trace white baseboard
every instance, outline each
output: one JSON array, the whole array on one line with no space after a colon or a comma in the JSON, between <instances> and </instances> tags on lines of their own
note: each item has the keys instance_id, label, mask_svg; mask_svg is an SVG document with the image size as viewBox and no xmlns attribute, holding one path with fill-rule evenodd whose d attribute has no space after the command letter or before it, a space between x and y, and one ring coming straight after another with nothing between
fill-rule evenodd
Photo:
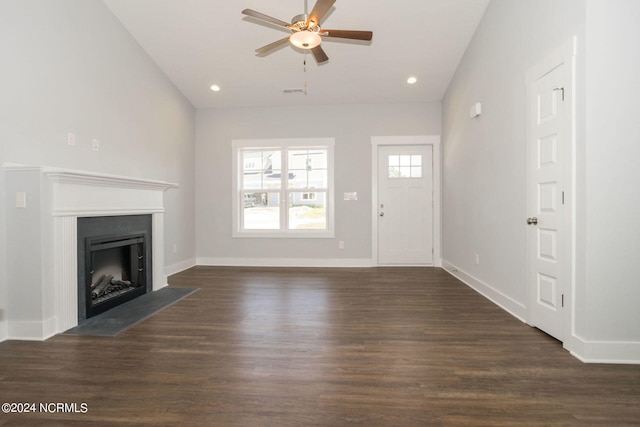
<instances>
[{"instance_id":1,"label":"white baseboard","mask_svg":"<svg viewBox=\"0 0 640 427\"><path fill-rule=\"evenodd\" d=\"M38 341L44 341L62 331L57 331L57 319L53 317L42 321L19 321L9 322L7 329L7 339L17 340Z\"/></svg>"},{"instance_id":2,"label":"white baseboard","mask_svg":"<svg viewBox=\"0 0 640 427\"><path fill-rule=\"evenodd\" d=\"M574 335L572 338L572 347L570 351L573 356L585 363L627 364L640 364L640 342L593 341L585 340Z\"/></svg>"},{"instance_id":3,"label":"white baseboard","mask_svg":"<svg viewBox=\"0 0 640 427\"><path fill-rule=\"evenodd\" d=\"M1 320L0 323L0 342L2 342L8 339L7 324L8 323L4 320Z\"/></svg>"},{"instance_id":4,"label":"white baseboard","mask_svg":"<svg viewBox=\"0 0 640 427\"><path fill-rule=\"evenodd\" d=\"M180 272L188 269L196 265L196 258L191 258L165 267L165 271L166 277Z\"/></svg>"},{"instance_id":5,"label":"white baseboard","mask_svg":"<svg viewBox=\"0 0 640 427\"><path fill-rule=\"evenodd\" d=\"M512 299L490 285L481 281L470 274L465 272L454 265L443 259L442 264L443 269L497 305L526 324L527 312L526 306Z\"/></svg>"},{"instance_id":6,"label":"white baseboard","mask_svg":"<svg viewBox=\"0 0 640 427\"><path fill-rule=\"evenodd\" d=\"M371 259L326 259L284 258L196 258L197 265L206 266L234 266L257 267L373 267L373 263Z\"/></svg>"}]
</instances>

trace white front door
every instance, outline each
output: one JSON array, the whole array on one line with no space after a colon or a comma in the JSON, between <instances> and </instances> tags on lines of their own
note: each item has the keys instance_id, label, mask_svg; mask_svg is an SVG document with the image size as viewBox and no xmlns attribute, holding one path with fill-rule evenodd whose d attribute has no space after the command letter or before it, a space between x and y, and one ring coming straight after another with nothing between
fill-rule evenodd
<instances>
[{"instance_id":1,"label":"white front door","mask_svg":"<svg viewBox=\"0 0 640 427\"><path fill-rule=\"evenodd\" d=\"M568 245L565 220L565 200L568 196L569 188L565 173L567 145L571 143L567 105L571 81L567 76L571 66L561 59L556 61L547 59L532 69L529 74L528 83L528 160L527 207L529 216L526 220L527 234L527 277L530 295L530 318L529 323L561 341L564 337L564 274L563 269L566 264L564 245Z\"/></svg>"},{"instance_id":2,"label":"white front door","mask_svg":"<svg viewBox=\"0 0 640 427\"><path fill-rule=\"evenodd\" d=\"M382 265L433 265L433 151L431 145L410 145L408 146L378 146L378 263Z\"/></svg>"}]
</instances>

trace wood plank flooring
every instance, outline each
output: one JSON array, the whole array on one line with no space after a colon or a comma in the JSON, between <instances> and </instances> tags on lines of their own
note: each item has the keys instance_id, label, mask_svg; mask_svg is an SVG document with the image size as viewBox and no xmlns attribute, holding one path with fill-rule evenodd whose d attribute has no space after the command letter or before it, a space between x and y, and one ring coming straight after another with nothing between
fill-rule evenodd
<instances>
[{"instance_id":1,"label":"wood plank flooring","mask_svg":"<svg viewBox=\"0 0 640 427\"><path fill-rule=\"evenodd\" d=\"M85 337L58 335L44 342L7 341L0 344L0 402L87 403L87 413L59 413L0 414L0 426L172 425L191 426L621 426L640 425L640 366L583 364L563 350L559 342L517 320L439 268L320 269L196 267L171 277L170 286L202 288L197 292L116 337Z\"/></svg>"}]
</instances>

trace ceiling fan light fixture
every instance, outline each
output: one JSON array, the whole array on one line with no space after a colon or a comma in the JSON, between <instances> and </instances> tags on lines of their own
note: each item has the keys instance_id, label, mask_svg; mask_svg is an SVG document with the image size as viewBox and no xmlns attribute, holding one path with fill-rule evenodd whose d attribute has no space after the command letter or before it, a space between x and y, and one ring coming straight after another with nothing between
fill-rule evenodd
<instances>
[{"instance_id":1,"label":"ceiling fan light fixture","mask_svg":"<svg viewBox=\"0 0 640 427\"><path fill-rule=\"evenodd\" d=\"M312 49L320 45L322 40L320 35L315 32L309 31L299 31L291 35L289 39L290 43L294 46L303 49Z\"/></svg>"}]
</instances>

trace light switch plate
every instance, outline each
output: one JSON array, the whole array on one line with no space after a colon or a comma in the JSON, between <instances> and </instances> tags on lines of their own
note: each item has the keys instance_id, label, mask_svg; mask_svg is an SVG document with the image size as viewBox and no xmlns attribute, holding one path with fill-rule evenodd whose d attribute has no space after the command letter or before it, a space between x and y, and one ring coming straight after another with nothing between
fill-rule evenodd
<instances>
[{"instance_id":1,"label":"light switch plate","mask_svg":"<svg viewBox=\"0 0 640 427\"><path fill-rule=\"evenodd\" d=\"M26 193L24 192L16 192L16 208L18 208L22 209L26 208Z\"/></svg>"}]
</instances>

